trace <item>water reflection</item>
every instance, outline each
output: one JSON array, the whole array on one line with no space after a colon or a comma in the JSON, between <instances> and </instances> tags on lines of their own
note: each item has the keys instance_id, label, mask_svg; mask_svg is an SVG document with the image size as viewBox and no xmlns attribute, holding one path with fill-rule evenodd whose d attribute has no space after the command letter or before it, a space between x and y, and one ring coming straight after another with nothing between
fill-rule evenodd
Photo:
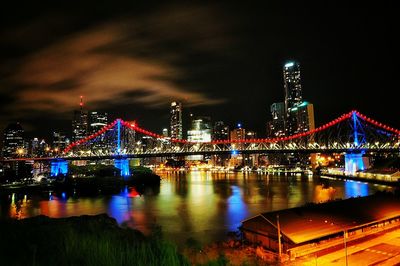
<instances>
[{"instance_id":1,"label":"water reflection","mask_svg":"<svg viewBox=\"0 0 400 266\"><path fill-rule=\"evenodd\" d=\"M345 193L346 198L362 196L368 195L369 186L371 186L369 184L357 181L356 181L349 180L345 181Z\"/></svg>"},{"instance_id":2,"label":"water reflection","mask_svg":"<svg viewBox=\"0 0 400 266\"><path fill-rule=\"evenodd\" d=\"M61 217L91 214L107 213L113 217L121 224L138 229L146 233L150 231L153 224L161 225L165 236L180 244L185 242L187 238L192 237L203 243L207 243L225 238L227 232L236 230L243 220L262 212L294 207L302 205L308 202L321 202L334 199L368 195L388 188L357 182L323 179L316 177L289 175L265 175L257 173L213 173L209 172L173 173L166 172L161 174L162 180L159 191L147 190L141 197L136 190L126 189L118 194L110 196L80 197L75 194L69 195L64 192L59 193L47 192L40 195L21 195L17 193L11 193L7 195L0 195L0 216L22 218L43 214L53 217Z\"/></svg>"},{"instance_id":3,"label":"water reflection","mask_svg":"<svg viewBox=\"0 0 400 266\"><path fill-rule=\"evenodd\" d=\"M241 190L238 186L231 186L232 190L232 195L228 198L227 203L227 220L228 218L227 225L230 231L236 231L240 225L242 220L244 220L248 217L248 213L247 206L243 200L243 196Z\"/></svg>"}]
</instances>

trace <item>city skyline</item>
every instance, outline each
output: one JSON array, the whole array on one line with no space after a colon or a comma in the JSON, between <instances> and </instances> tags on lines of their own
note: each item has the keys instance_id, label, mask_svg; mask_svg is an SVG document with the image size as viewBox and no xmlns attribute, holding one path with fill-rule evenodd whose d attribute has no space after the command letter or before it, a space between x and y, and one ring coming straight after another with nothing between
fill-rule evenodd
<instances>
[{"instance_id":1,"label":"city skyline","mask_svg":"<svg viewBox=\"0 0 400 266\"><path fill-rule=\"evenodd\" d=\"M241 5L222 3L217 4L157 5L141 4L135 7L125 3L118 8L107 2L94 10L91 15L78 13L74 7L66 5L54 6L42 4L22 7L19 15L15 16L16 7L9 6L2 13L3 24L0 37L2 66L0 70L1 104L0 124L3 131L8 122L19 121L30 135L44 137L56 129L68 132L73 109L77 108L80 95L84 95L88 110L110 113L110 120L116 117L134 121L154 131L169 127L168 105L173 101L182 101L185 116L190 113L209 116L215 121L221 120L228 124L243 123L245 127L264 134L266 121L271 120L269 109L272 103L284 101L282 65L292 60L301 62L303 97L314 104L316 124L320 124L352 109L356 109L394 127L398 127L394 97L386 97L396 90L394 80L389 77L395 76L391 33L394 29L388 9L364 6L357 9L334 6L323 9L316 7ZM92 4L87 3L80 6L84 12L92 9ZM379 88L379 94L366 91Z\"/></svg>"}]
</instances>

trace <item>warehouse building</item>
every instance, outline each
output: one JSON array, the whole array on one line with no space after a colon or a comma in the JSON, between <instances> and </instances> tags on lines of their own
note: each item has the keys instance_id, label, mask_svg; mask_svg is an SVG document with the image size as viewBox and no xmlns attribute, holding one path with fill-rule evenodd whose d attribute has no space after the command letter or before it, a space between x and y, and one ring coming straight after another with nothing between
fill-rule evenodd
<instances>
[{"instance_id":1,"label":"warehouse building","mask_svg":"<svg viewBox=\"0 0 400 266\"><path fill-rule=\"evenodd\" d=\"M278 231L280 232L281 238L281 254L286 254L293 258L323 251L335 250L335 248L343 248L344 242L349 243L377 233L385 230L389 230L400 226L400 197L384 193L382 194L365 197L352 198L345 200L340 200L319 204L310 204L306 206L270 212L263 213L243 221L241 230L244 238L251 243L263 246L265 248L274 252L279 253Z\"/></svg>"}]
</instances>

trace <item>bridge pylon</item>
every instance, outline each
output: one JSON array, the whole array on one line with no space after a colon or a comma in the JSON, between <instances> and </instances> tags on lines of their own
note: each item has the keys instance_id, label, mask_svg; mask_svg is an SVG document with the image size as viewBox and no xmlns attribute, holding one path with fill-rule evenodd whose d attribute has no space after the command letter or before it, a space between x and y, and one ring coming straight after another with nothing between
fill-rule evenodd
<instances>
[{"instance_id":1,"label":"bridge pylon","mask_svg":"<svg viewBox=\"0 0 400 266\"><path fill-rule=\"evenodd\" d=\"M56 159L51 161L51 169L50 175L53 177L55 177L61 174L66 175L68 174L68 161L63 159Z\"/></svg>"}]
</instances>

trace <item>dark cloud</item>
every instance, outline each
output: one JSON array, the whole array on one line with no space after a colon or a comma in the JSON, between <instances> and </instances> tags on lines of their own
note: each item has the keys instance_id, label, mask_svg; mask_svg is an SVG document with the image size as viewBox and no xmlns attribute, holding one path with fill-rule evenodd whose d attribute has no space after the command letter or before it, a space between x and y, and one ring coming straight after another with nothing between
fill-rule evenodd
<instances>
[{"instance_id":1,"label":"dark cloud","mask_svg":"<svg viewBox=\"0 0 400 266\"><path fill-rule=\"evenodd\" d=\"M69 127L72 109L77 107L80 95L84 95L89 109L106 110L116 117L140 120L147 127L157 131L168 124L168 103L173 100L183 101L185 112L211 116L215 120L223 119L230 124L239 121L263 134L265 122L270 119L268 109L271 103L284 100L281 67L288 59L301 62L304 98L314 103L317 123L322 123L354 108L393 125L397 125L397 99L390 96L397 92L396 72L397 64L394 59L398 50L394 40L397 33L394 10L382 5L350 7L346 6L291 4L280 5L255 1L247 4L226 2L212 3L144 3L100 1L83 1L79 3L63 2L43 2L2 9L0 36L0 119L2 124L11 118L25 121L40 120L41 116L50 119L47 123L36 122L36 132L41 134L52 127Z\"/></svg>"}]
</instances>

